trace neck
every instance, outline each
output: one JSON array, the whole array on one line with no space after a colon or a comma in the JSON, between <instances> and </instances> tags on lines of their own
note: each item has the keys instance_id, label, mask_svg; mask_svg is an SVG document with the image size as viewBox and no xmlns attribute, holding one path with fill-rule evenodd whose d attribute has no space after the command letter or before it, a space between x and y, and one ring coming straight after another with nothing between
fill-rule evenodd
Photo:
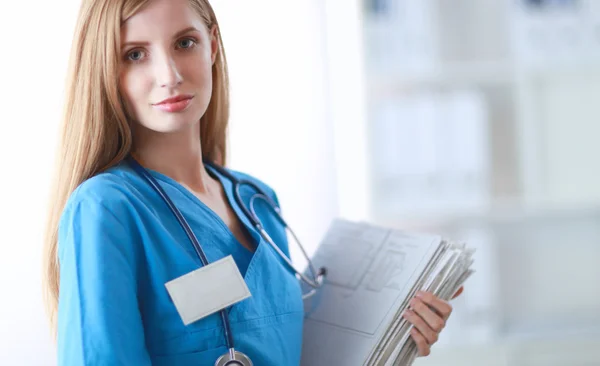
<instances>
[{"instance_id":1,"label":"neck","mask_svg":"<svg viewBox=\"0 0 600 366\"><path fill-rule=\"evenodd\" d=\"M187 130L170 133L162 133L139 127L134 130L135 142L132 156L143 166L170 177L199 195L204 195L214 193L215 181L206 171L202 158L202 149L200 140L199 123Z\"/></svg>"}]
</instances>

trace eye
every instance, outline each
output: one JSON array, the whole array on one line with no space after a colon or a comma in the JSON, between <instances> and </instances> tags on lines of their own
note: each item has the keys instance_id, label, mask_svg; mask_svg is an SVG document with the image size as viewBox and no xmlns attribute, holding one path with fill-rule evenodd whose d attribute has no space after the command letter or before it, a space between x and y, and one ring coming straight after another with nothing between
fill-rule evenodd
<instances>
[{"instance_id":1,"label":"eye","mask_svg":"<svg viewBox=\"0 0 600 366\"><path fill-rule=\"evenodd\" d=\"M194 39L190 38L183 38L177 42L177 47L183 49L187 49L191 48L196 45L196 41Z\"/></svg>"},{"instance_id":2,"label":"eye","mask_svg":"<svg viewBox=\"0 0 600 366\"><path fill-rule=\"evenodd\" d=\"M126 57L128 61L139 62L144 56L144 52L140 50L134 50L130 52L128 52Z\"/></svg>"}]
</instances>

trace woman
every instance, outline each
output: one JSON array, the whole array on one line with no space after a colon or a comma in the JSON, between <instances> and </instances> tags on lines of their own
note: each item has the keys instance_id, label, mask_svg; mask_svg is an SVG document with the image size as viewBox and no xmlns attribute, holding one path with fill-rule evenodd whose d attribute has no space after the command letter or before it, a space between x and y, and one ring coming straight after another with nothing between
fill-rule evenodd
<instances>
[{"instance_id":1,"label":"woman","mask_svg":"<svg viewBox=\"0 0 600 366\"><path fill-rule=\"evenodd\" d=\"M254 177L218 167L225 164L228 111L228 84L226 60L215 14L207 0L83 0L72 51L59 164L45 250L47 301L52 324L57 334L59 365L212 365L221 357L249 357L255 365L298 365L300 361L303 317L302 291L292 271L252 225L235 198L231 177L250 180L267 195L253 205L265 230L284 255L290 257L284 227L270 207L278 203L274 191ZM186 310L175 301L177 295L168 284L204 266L203 254L209 263L231 256L251 295L228 306L220 305L209 315L183 322ZM413 334L422 355L427 355L451 309L447 303L427 294L424 300L414 299L415 312L407 315L420 331ZM205 283L197 289L214 288L215 293L206 294L206 301L229 295L222 287ZM255 189L244 185L239 196L247 207ZM232 346L243 354L227 354ZM192 237L201 242L201 254ZM222 278L211 278L217 284Z\"/></svg>"}]
</instances>

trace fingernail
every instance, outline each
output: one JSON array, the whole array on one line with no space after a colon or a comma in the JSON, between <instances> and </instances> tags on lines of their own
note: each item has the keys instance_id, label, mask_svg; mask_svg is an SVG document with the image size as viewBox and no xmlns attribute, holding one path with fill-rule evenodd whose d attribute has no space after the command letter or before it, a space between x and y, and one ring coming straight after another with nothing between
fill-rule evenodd
<instances>
[{"instance_id":1,"label":"fingernail","mask_svg":"<svg viewBox=\"0 0 600 366\"><path fill-rule=\"evenodd\" d=\"M416 293L416 297L422 298L424 295L425 294L421 291L420 291Z\"/></svg>"}]
</instances>

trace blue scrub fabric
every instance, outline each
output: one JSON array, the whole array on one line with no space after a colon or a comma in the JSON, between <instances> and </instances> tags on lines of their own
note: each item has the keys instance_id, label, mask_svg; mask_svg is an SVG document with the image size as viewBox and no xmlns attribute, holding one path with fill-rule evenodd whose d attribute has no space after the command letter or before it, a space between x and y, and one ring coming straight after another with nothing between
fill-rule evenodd
<instances>
[{"instance_id":1,"label":"blue scrub fabric","mask_svg":"<svg viewBox=\"0 0 600 366\"><path fill-rule=\"evenodd\" d=\"M201 267L201 263L192 245L177 220L157 193L124 161L117 166L87 180L72 193L63 212L59 226L58 253L60 268L60 283L58 317L58 366L105 365L158 365L211 365L227 350L222 322L218 312L185 327L165 287L165 283ZM231 255L241 271L252 296L228 308L236 349L248 355L256 366L300 365L304 313L299 282L272 247L256 232L235 202L231 181L207 167L220 180L230 203L251 235L258 249L253 253L243 247L220 218L189 191L176 181L155 171L149 170L187 220L211 262ZM284 228L261 200L257 200L256 211L266 230L283 252L290 257ZM236 177L252 180L277 202L277 197L271 188L251 176L230 170ZM248 204L253 191L245 187L241 192L243 201Z\"/></svg>"}]
</instances>

